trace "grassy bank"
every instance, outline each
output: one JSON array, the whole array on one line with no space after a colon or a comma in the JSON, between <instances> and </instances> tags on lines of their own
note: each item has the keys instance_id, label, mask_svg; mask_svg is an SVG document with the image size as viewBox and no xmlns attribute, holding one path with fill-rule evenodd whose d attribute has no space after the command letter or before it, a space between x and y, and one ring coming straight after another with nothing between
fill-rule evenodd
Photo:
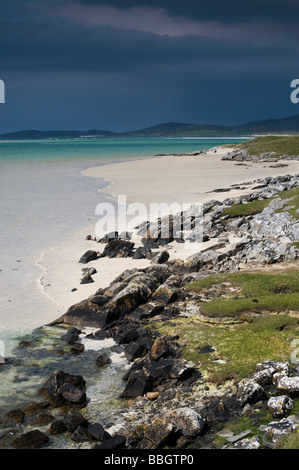
<instances>
[{"instance_id":1,"label":"grassy bank","mask_svg":"<svg viewBox=\"0 0 299 470\"><path fill-rule=\"evenodd\" d=\"M286 156L299 155L299 136L265 136L252 139L241 143L234 146L234 148L239 149L247 149L250 156L251 155L257 155L270 152L275 152L279 156L288 155Z\"/></svg>"},{"instance_id":2,"label":"grassy bank","mask_svg":"<svg viewBox=\"0 0 299 470\"><path fill-rule=\"evenodd\" d=\"M176 336L178 341L182 348L183 357L188 361L195 363L200 362L199 366L203 375L212 382L221 383L229 379L238 380L254 372L257 363L267 360L289 361L293 350L292 339L298 338L299 330L299 270L294 268L270 273L259 272L226 274L213 275L190 284L187 289L190 293L194 293L206 301L197 300L198 313L190 317L186 316L163 322L153 322L151 327L158 330L160 334L169 338Z\"/></svg>"}]
</instances>

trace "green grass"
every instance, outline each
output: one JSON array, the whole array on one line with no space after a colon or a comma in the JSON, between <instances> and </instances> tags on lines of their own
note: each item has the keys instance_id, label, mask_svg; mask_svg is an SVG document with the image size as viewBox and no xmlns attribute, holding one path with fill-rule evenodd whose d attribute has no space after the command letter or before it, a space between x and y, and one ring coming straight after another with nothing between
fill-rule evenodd
<instances>
[{"instance_id":1,"label":"green grass","mask_svg":"<svg viewBox=\"0 0 299 470\"><path fill-rule=\"evenodd\" d=\"M273 198L267 198L269 199L257 200L253 201L249 203L239 204L234 204L230 207L226 208L222 213L222 216L227 216L231 218L236 218L246 216L251 216L260 213L268 206L270 202Z\"/></svg>"},{"instance_id":2,"label":"green grass","mask_svg":"<svg viewBox=\"0 0 299 470\"><path fill-rule=\"evenodd\" d=\"M289 338L298 337L299 329L299 319L286 315L279 315L268 315L264 317L252 319L252 323L243 323L232 328L227 328L215 325L211 326L204 324L197 316L175 319L169 322L153 323L154 328L161 334L167 337L179 335L178 341L182 347L182 356L189 362L195 363L200 360L199 370L209 380L216 383L222 383L229 379L238 381L254 372L257 363L266 360L289 361L293 349ZM199 354L199 350L206 345L210 345L217 351L209 354ZM219 363L212 361L219 358L227 362Z\"/></svg>"},{"instance_id":3,"label":"green grass","mask_svg":"<svg viewBox=\"0 0 299 470\"><path fill-rule=\"evenodd\" d=\"M276 152L279 156L286 155L290 156L295 155L299 155L299 136L266 136L262 137L259 137L242 143L235 146L235 148L246 149L248 150L249 155L258 155L262 153L272 152Z\"/></svg>"},{"instance_id":4,"label":"green grass","mask_svg":"<svg viewBox=\"0 0 299 470\"><path fill-rule=\"evenodd\" d=\"M214 317L236 317L243 313L272 311L276 312L289 311L299 311L299 271L295 269L273 273L251 272L213 275L205 279L199 280L192 283L186 287L186 290L205 294L212 286L216 286L222 283L228 283L228 287L225 290L225 294L207 302L201 302L199 305L203 314ZM234 288L231 292L229 287Z\"/></svg>"},{"instance_id":5,"label":"green grass","mask_svg":"<svg viewBox=\"0 0 299 470\"><path fill-rule=\"evenodd\" d=\"M281 192L279 195L280 199L285 200L287 200L285 204L282 208L277 210L276 212L288 212L291 217L296 220L298 220L299 218L299 187L296 187L296 188L286 191Z\"/></svg>"}]
</instances>

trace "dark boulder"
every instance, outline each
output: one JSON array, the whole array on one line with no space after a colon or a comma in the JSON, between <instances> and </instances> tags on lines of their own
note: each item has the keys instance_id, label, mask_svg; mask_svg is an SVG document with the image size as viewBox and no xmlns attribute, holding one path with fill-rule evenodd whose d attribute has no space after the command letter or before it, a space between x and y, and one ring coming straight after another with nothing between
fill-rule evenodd
<instances>
[{"instance_id":1,"label":"dark boulder","mask_svg":"<svg viewBox=\"0 0 299 470\"><path fill-rule=\"evenodd\" d=\"M137 320L151 318L162 313L164 309L164 306L159 303L149 302L144 305L139 307L133 311L130 315L130 318Z\"/></svg>"},{"instance_id":2,"label":"dark boulder","mask_svg":"<svg viewBox=\"0 0 299 470\"><path fill-rule=\"evenodd\" d=\"M93 449L110 450L124 449L126 446L126 436L116 435L112 437L111 437L107 440L101 444L96 444L93 448Z\"/></svg>"},{"instance_id":3,"label":"dark boulder","mask_svg":"<svg viewBox=\"0 0 299 470\"><path fill-rule=\"evenodd\" d=\"M57 370L52 375L46 382L40 390L41 395L55 406L61 406L64 404L70 404L83 405L86 401L86 385L85 381L81 375L73 375Z\"/></svg>"},{"instance_id":4,"label":"dark boulder","mask_svg":"<svg viewBox=\"0 0 299 470\"><path fill-rule=\"evenodd\" d=\"M158 337L154 342L149 353L152 360L156 361L161 358L164 358L168 356L173 354L169 345L166 341L165 339Z\"/></svg>"},{"instance_id":5,"label":"dark boulder","mask_svg":"<svg viewBox=\"0 0 299 470\"><path fill-rule=\"evenodd\" d=\"M36 429L37 430L32 430L22 435L14 440L12 444L13 447L19 449L23 449L38 448L43 446L48 443L49 439L47 435L40 431Z\"/></svg>"},{"instance_id":6,"label":"dark boulder","mask_svg":"<svg viewBox=\"0 0 299 470\"><path fill-rule=\"evenodd\" d=\"M106 234L98 240L98 243L108 243L110 241L114 240L118 240L119 236L119 235L117 231L113 231Z\"/></svg>"},{"instance_id":7,"label":"dark boulder","mask_svg":"<svg viewBox=\"0 0 299 470\"><path fill-rule=\"evenodd\" d=\"M81 280L80 279L80 284L84 284L93 283L94 281L92 277L89 273L90 272L86 272L83 276Z\"/></svg>"},{"instance_id":8,"label":"dark boulder","mask_svg":"<svg viewBox=\"0 0 299 470\"><path fill-rule=\"evenodd\" d=\"M131 362L140 357L144 356L148 351L148 347L147 342L143 340L138 340L140 341L133 342L129 344L125 347L124 352L125 356L129 362Z\"/></svg>"},{"instance_id":9,"label":"dark boulder","mask_svg":"<svg viewBox=\"0 0 299 470\"><path fill-rule=\"evenodd\" d=\"M123 344L128 344L138 339L139 333L137 329L124 329L126 330L119 331L115 334L113 336L114 341L118 344L120 345Z\"/></svg>"},{"instance_id":10,"label":"dark boulder","mask_svg":"<svg viewBox=\"0 0 299 470\"><path fill-rule=\"evenodd\" d=\"M110 258L129 257L132 253L134 245L134 243L129 241L123 240L113 240L107 243L101 256L104 257L106 256Z\"/></svg>"},{"instance_id":11,"label":"dark boulder","mask_svg":"<svg viewBox=\"0 0 299 470\"><path fill-rule=\"evenodd\" d=\"M61 421L66 430L70 432L71 433L73 433L78 426L82 426L87 427L88 423L88 422L79 412L75 412L70 414L69 414Z\"/></svg>"},{"instance_id":12,"label":"dark boulder","mask_svg":"<svg viewBox=\"0 0 299 470\"><path fill-rule=\"evenodd\" d=\"M144 284L135 282L131 282L124 288L119 292L106 304L101 308L100 315L101 318L99 326L104 327L114 322L120 318L131 312L135 309L140 305L146 302L151 293L150 289Z\"/></svg>"},{"instance_id":13,"label":"dark boulder","mask_svg":"<svg viewBox=\"0 0 299 470\"><path fill-rule=\"evenodd\" d=\"M53 321L50 325L53 325L61 323L69 324L79 326L101 327L101 323L100 307L89 299L80 302L71 306L64 315Z\"/></svg>"},{"instance_id":14,"label":"dark boulder","mask_svg":"<svg viewBox=\"0 0 299 470\"><path fill-rule=\"evenodd\" d=\"M153 294L151 298L154 301L156 301L162 304L162 305L166 305L178 299L178 294L177 289L170 286L165 283L160 286Z\"/></svg>"},{"instance_id":15,"label":"dark boulder","mask_svg":"<svg viewBox=\"0 0 299 470\"><path fill-rule=\"evenodd\" d=\"M97 252L92 250L87 250L84 255L80 258L79 263L81 263L85 264L93 260L96 260L98 258L98 254Z\"/></svg>"},{"instance_id":16,"label":"dark boulder","mask_svg":"<svg viewBox=\"0 0 299 470\"><path fill-rule=\"evenodd\" d=\"M6 415L6 417L18 423L23 423L25 416L25 414L23 410L19 408L17 408L9 411Z\"/></svg>"},{"instance_id":17,"label":"dark boulder","mask_svg":"<svg viewBox=\"0 0 299 470\"><path fill-rule=\"evenodd\" d=\"M63 420L54 420L51 424L50 428L49 429L49 433L52 434L62 434L67 431L67 429L64 423L63 424Z\"/></svg>"},{"instance_id":18,"label":"dark boulder","mask_svg":"<svg viewBox=\"0 0 299 470\"><path fill-rule=\"evenodd\" d=\"M87 427L86 426L78 425L73 433L72 432L71 438L73 441L78 442L84 442L89 441L90 438Z\"/></svg>"},{"instance_id":19,"label":"dark boulder","mask_svg":"<svg viewBox=\"0 0 299 470\"><path fill-rule=\"evenodd\" d=\"M101 368L106 366L112 363L112 361L109 356L109 354L105 351L101 351L95 360L95 362L96 366Z\"/></svg>"},{"instance_id":20,"label":"dark boulder","mask_svg":"<svg viewBox=\"0 0 299 470\"><path fill-rule=\"evenodd\" d=\"M69 344L73 344L77 342L81 333L81 331L75 327L71 327L67 332L65 335L61 336L61 339Z\"/></svg>"},{"instance_id":21,"label":"dark boulder","mask_svg":"<svg viewBox=\"0 0 299 470\"><path fill-rule=\"evenodd\" d=\"M148 392L152 391L153 385L151 379L143 372L137 369L132 371L131 372L126 384L125 388L121 395L121 398L127 398L125 399L134 398L144 395Z\"/></svg>"},{"instance_id":22,"label":"dark boulder","mask_svg":"<svg viewBox=\"0 0 299 470\"><path fill-rule=\"evenodd\" d=\"M100 441L104 441L108 440L111 436L110 435L103 427L100 423L92 423L94 424L89 424L88 429L89 438L92 440Z\"/></svg>"}]
</instances>

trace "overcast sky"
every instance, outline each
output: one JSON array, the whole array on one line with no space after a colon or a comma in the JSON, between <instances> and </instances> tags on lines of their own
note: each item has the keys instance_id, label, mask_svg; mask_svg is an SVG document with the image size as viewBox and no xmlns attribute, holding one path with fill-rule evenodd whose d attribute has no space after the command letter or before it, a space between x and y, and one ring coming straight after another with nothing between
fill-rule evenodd
<instances>
[{"instance_id":1,"label":"overcast sky","mask_svg":"<svg viewBox=\"0 0 299 470\"><path fill-rule=\"evenodd\" d=\"M290 82L299 76L299 0L291 0L108 0L0 0L0 77L5 83L5 104L0 104L0 132L28 129L100 129L116 131L132 130L170 121L204 124L238 124L261 119L286 117L299 113L299 104L293 104L290 99Z\"/></svg>"}]
</instances>

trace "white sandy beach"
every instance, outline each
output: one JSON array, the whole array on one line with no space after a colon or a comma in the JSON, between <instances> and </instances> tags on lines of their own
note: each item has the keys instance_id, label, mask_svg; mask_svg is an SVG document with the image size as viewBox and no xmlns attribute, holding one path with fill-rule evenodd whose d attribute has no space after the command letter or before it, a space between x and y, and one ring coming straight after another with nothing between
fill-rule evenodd
<instances>
[{"instance_id":1,"label":"white sandy beach","mask_svg":"<svg viewBox=\"0 0 299 470\"><path fill-rule=\"evenodd\" d=\"M232 185L247 183L264 176L274 176L299 173L299 161L287 161L285 167L272 167L273 163L248 163L241 165L236 162L221 160L223 154L230 150L218 148L216 152L212 151L204 155L194 156L165 156L133 161L108 164L86 169L84 175L95 178L103 178L112 184L104 191L110 193L113 200L117 200L118 195L125 196L127 204L142 203L147 206L152 202L179 203L202 203L212 199L221 201L229 197L236 197L241 194L247 194L254 185L250 184L244 189L232 189L226 192L212 192L220 188L228 188ZM80 257L88 250L102 251L105 245L91 240L86 240L86 235L95 235L95 227L86 227L77 235L45 253L40 263L45 272L40 282L41 287L47 295L51 297L55 303L57 315L53 320L62 314L73 304L84 299L93 294L96 290L107 286L120 274L126 269L143 268L150 264L149 260L136 260L129 258L100 258L85 265L78 263ZM169 248L170 258L185 259L193 253L182 244L173 243ZM82 276L82 267L95 267L98 273L92 276L95 282L90 284L80 285L80 280ZM203 244L205 248L216 243L215 239ZM133 239L138 247L140 240ZM78 289L71 293L72 288Z\"/></svg>"}]
</instances>

